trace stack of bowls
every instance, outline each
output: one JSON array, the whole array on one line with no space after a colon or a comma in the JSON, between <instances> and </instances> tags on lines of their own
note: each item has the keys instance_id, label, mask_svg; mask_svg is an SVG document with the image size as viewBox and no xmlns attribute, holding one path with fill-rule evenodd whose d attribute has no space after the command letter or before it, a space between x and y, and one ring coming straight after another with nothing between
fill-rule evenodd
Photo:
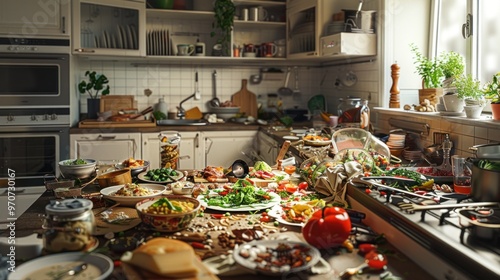
<instances>
[{"instance_id":1,"label":"stack of bowls","mask_svg":"<svg viewBox=\"0 0 500 280\"><path fill-rule=\"evenodd\" d=\"M386 144L389 148L392 155L398 157L400 157L402 153L405 146L405 141L406 135L404 134L399 134L393 133L389 135L389 138Z\"/></svg>"},{"instance_id":2,"label":"stack of bowls","mask_svg":"<svg viewBox=\"0 0 500 280\"><path fill-rule=\"evenodd\" d=\"M240 111L240 107L214 107L210 106L208 110L212 113L214 113L218 116L217 117L222 119L227 120L236 116Z\"/></svg>"}]
</instances>

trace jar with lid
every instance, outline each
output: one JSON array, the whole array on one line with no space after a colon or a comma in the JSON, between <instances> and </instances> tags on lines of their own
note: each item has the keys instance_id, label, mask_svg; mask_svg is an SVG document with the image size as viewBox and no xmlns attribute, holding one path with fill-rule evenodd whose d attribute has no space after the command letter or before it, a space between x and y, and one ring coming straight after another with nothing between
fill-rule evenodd
<instances>
[{"instance_id":1,"label":"jar with lid","mask_svg":"<svg viewBox=\"0 0 500 280\"><path fill-rule=\"evenodd\" d=\"M181 136L177 131L164 131L159 134L160 146L160 167L165 168L177 169L179 157Z\"/></svg>"},{"instance_id":2,"label":"jar with lid","mask_svg":"<svg viewBox=\"0 0 500 280\"><path fill-rule=\"evenodd\" d=\"M367 130L369 129L370 121L370 110L368 106L368 101L357 97L349 97L346 99L339 99L340 103L338 107L338 115L339 117L338 122L341 128L352 127L361 128Z\"/></svg>"},{"instance_id":3,"label":"jar with lid","mask_svg":"<svg viewBox=\"0 0 500 280\"><path fill-rule=\"evenodd\" d=\"M45 250L50 253L54 253L66 251L88 251L97 246L97 240L92 236L95 226L95 221L92 209L93 205L92 201L85 199L66 199L59 201L52 201L45 207L46 217L43 226L44 231L43 238L43 245Z\"/></svg>"}]
</instances>

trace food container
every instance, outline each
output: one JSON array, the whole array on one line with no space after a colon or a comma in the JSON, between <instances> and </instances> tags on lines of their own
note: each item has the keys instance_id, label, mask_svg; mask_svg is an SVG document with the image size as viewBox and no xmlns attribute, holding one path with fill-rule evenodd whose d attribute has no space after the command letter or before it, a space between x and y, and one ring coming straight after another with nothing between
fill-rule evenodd
<instances>
[{"instance_id":1,"label":"food container","mask_svg":"<svg viewBox=\"0 0 500 280\"><path fill-rule=\"evenodd\" d=\"M94 172L96 168L96 160L90 159L82 159L87 163L83 164L72 164L78 159L66 159L68 160L63 160L58 163L59 169L61 173L64 178L73 179L77 178L82 179L90 177Z\"/></svg>"},{"instance_id":2,"label":"food container","mask_svg":"<svg viewBox=\"0 0 500 280\"><path fill-rule=\"evenodd\" d=\"M92 210L93 205L92 201L85 199L67 199L59 201L53 201L45 207L46 217L43 226L44 231L43 238L43 245L45 250L52 253L66 251L88 251L94 248L97 244L97 240L92 236L95 226L94 216Z\"/></svg>"},{"instance_id":3,"label":"food container","mask_svg":"<svg viewBox=\"0 0 500 280\"><path fill-rule=\"evenodd\" d=\"M105 188L110 186L121 185L122 185L133 182L132 181L131 171L129 168L118 170L105 173L98 176L97 179L98 183L101 188Z\"/></svg>"},{"instance_id":4,"label":"food container","mask_svg":"<svg viewBox=\"0 0 500 280\"><path fill-rule=\"evenodd\" d=\"M177 169L178 165L179 158L181 135L176 131L164 131L159 134L160 146L160 167L166 168Z\"/></svg>"}]
</instances>

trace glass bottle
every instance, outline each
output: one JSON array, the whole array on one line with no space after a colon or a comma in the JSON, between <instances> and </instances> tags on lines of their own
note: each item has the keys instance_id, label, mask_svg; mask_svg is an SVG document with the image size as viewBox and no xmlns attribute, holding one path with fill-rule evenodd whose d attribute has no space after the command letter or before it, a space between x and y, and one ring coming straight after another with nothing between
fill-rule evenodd
<instances>
[{"instance_id":1,"label":"glass bottle","mask_svg":"<svg viewBox=\"0 0 500 280\"><path fill-rule=\"evenodd\" d=\"M440 170L447 171L451 171L452 169L452 167L450 161L450 152L453 146L453 142L450 140L449 135L450 134L446 134L444 139L441 145L442 146L443 154L443 160L441 164L438 168Z\"/></svg>"},{"instance_id":2,"label":"glass bottle","mask_svg":"<svg viewBox=\"0 0 500 280\"><path fill-rule=\"evenodd\" d=\"M338 122L341 128L351 127L360 128L367 130L369 129L370 121L370 110L368 106L368 101L357 97L349 97L346 99L339 99L340 103L337 108L339 117Z\"/></svg>"},{"instance_id":3,"label":"glass bottle","mask_svg":"<svg viewBox=\"0 0 500 280\"><path fill-rule=\"evenodd\" d=\"M181 135L176 131L164 131L159 134L160 146L160 167L165 168L177 169L178 165L179 158Z\"/></svg>"}]
</instances>

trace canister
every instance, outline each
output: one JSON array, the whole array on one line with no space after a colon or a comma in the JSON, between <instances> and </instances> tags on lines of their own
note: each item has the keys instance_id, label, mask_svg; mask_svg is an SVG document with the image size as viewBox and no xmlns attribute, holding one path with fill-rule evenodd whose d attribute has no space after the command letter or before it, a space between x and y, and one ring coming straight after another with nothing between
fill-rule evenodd
<instances>
[{"instance_id":1,"label":"canister","mask_svg":"<svg viewBox=\"0 0 500 280\"><path fill-rule=\"evenodd\" d=\"M160 167L165 168L177 169L178 165L179 157L181 136L180 136L179 132L175 131L164 131L159 133L160 147Z\"/></svg>"},{"instance_id":2,"label":"canister","mask_svg":"<svg viewBox=\"0 0 500 280\"><path fill-rule=\"evenodd\" d=\"M46 217L43 226L44 231L43 238L43 245L45 250L50 253L54 253L66 251L88 251L94 248L97 244L97 240L92 236L95 226L95 221L92 209L93 205L92 201L85 199L65 199L59 201L53 200L45 207Z\"/></svg>"},{"instance_id":3,"label":"canister","mask_svg":"<svg viewBox=\"0 0 500 280\"><path fill-rule=\"evenodd\" d=\"M367 130L369 129L370 119L370 110L368 106L368 101L357 97L349 97L345 99L340 98L340 103L338 107L338 115L339 117L338 122L341 128L350 127L361 128Z\"/></svg>"}]
</instances>

